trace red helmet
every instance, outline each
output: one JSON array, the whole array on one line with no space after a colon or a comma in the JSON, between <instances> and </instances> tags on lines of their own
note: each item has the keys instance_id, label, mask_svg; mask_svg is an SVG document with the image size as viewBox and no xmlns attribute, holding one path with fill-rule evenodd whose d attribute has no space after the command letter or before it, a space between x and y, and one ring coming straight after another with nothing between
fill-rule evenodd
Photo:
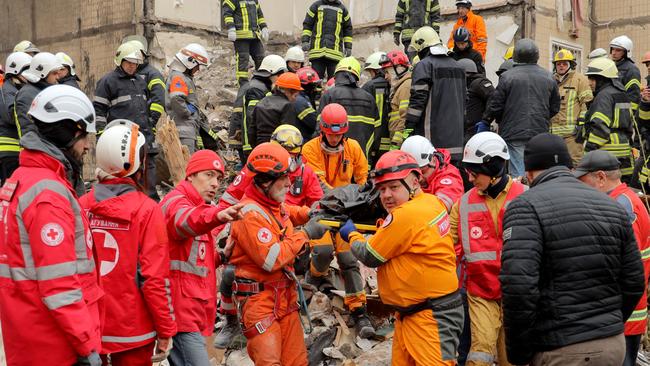
<instances>
[{"instance_id":1,"label":"red helmet","mask_svg":"<svg viewBox=\"0 0 650 366\"><path fill-rule=\"evenodd\" d=\"M407 55L403 51L399 50L395 50L388 52L385 56L380 59L380 64L384 69L400 65L406 67L406 68L410 67L410 62Z\"/></svg>"},{"instance_id":2,"label":"red helmet","mask_svg":"<svg viewBox=\"0 0 650 366\"><path fill-rule=\"evenodd\" d=\"M316 84L321 82L321 79L318 74L313 68L309 66L305 66L297 70L296 73L298 76L302 85Z\"/></svg>"},{"instance_id":3,"label":"red helmet","mask_svg":"<svg viewBox=\"0 0 650 366\"><path fill-rule=\"evenodd\" d=\"M287 150L277 143L266 142L259 145L254 148L248 158L247 163L247 167L253 174L265 174L274 178L277 178L288 173L291 158Z\"/></svg>"},{"instance_id":4,"label":"red helmet","mask_svg":"<svg viewBox=\"0 0 650 366\"><path fill-rule=\"evenodd\" d=\"M349 129L348 115L345 109L341 104L333 103L324 107L320 116L320 128L323 133L331 135L338 135L346 133Z\"/></svg>"},{"instance_id":5,"label":"red helmet","mask_svg":"<svg viewBox=\"0 0 650 366\"><path fill-rule=\"evenodd\" d=\"M405 152L400 150L392 150L382 155L380 159L378 160L374 170L371 172L370 176L375 184L393 180L401 180L407 177L409 173L414 172L421 176L421 173L418 163L411 154Z\"/></svg>"}]
</instances>

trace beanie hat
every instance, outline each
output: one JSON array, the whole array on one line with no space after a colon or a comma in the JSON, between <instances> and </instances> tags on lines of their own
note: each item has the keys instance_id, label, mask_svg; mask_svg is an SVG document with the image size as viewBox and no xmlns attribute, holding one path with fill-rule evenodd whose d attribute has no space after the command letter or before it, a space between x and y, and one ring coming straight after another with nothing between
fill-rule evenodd
<instances>
[{"instance_id":1,"label":"beanie hat","mask_svg":"<svg viewBox=\"0 0 650 366\"><path fill-rule=\"evenodd\" d=\"M548 133L541 133L529 140L525 147L524 154L524 163L526 171L544 170L556 166L564 166L569 168L573 168L572 160L565 142L562 137Z\"/></svg>"},{"instance_id":2,"label":"beanie hat","mask_svg":"<svg viewBox=\"0 0 650 366\"><path fill-rule=\"evenodd\" d=\"M186 177L199 172L209 170L216 170L225 175L224 164L222 160L217 153L211 150L198 150L191 156L188 162L185 173Z\"/></svg>"}]
</instances>

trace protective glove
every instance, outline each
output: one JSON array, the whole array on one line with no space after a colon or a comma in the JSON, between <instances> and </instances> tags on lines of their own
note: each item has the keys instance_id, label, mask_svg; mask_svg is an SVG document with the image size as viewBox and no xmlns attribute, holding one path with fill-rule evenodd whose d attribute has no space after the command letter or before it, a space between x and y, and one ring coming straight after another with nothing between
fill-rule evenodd
<instances>
[{"instance_id":1,"label":"protective glove","mask_svg":"<svg viewBox=\"0 0 650 366\"><path fill-rule=\"evenodd\" d=\"M398 47L400 44L400 34L398 33L394 33L394 42Z\"/></svg>"},{"instance_id":2,"label":"protective glove","mask_svg":"<svg viewBox=\"0 0 650 366\"><path fill-rule=\"evenodd\" d=\"M352 50L348 48L345 48L344 53L345 57L350 57L352 54Z\"/></svg>"},{"instance_id":3,"label":"protective glove","mask_svg":"<svg viewBox=\"0 0 650 366\"><path fill-rule=\"evenodd\" d=\"M310 240L319 239L324 236L329 229L329 227L319 223L318 221L323 218L320 216L315 216L310 219L303 227L302 229L307 235Z\"/></svg>"},{"instance_id":4,"label":"protective glove","mask_svg":"<svg viewBox=\"0 0 650 366\"><path fill-rule=\"evenodd\" d=\"M583 125L577 125L575 128L574 133L574 137L576 142L579 143L583 143L585 139L584 140L584 135L583 133L584 129Z\"/></svg>"},{"instance_id":5,"label":"protective glove","mask_svg":"<svg viewBox=\"0 0 650 366\"><path fill-rule=\"evenodd\" d=\"M308 52L310 49L310 43L308 42L303 42L301 45L302 49L304 52Z\"/></svg>"},{"instance_id":6,"label":"protective glove","mask_svg":"<svg viewBox=\"0 0 650 366\"><path fill-rule=\"evenodd\" d=\"M317 201L313 203L308 213L309 218L312 218L316 216L323 216L324 211L320 206L319 201Z\"/></svg>"},{"instance_id":7,"label":"protective glove","mask_svg":"<svg viewBox=\"0 0 650 366\"><path fill-rule=\"evenodd\" d=\"M92 351L88 356L83 357L79 356L77 360L77 366L100 366L102 365L102 361L99 355L96 351Z\"/></svg>"},{"instance_id":8,"label":"protective glove","mask_svg":"<svg viewBox=\"0 0 650 366\"><path fill-rule=\"evenodd\" d=\"M339 233L341 237L344 241L349 242L349 236L353 231L357 231L356 227L351 219L348 219L344 225L339 229Z\"/></svg>"},{"instance_id":9,"label":"protective glove","mask_svg":"<svg viewBox=\"0 0 650 366\"><path fill-rule=\"evenodd\" d=\"M475 124L476 130L477 133L490 131L490 124L483 120L482 120Z\"/></svg>"},{"instance_id":10,"label":"protective glove","mask_svg":"<svg viewBox=\"0 0 650 366\"><path fill-rule=\"evenodd\" d=\"M261 37L263 42L268 42L269 38L269 31L267 27L265 27L261 29Z\"/></svg>"},{"instance_id":11,"label":"protective glove","mask_svg":"<svg viewBox=\"0 0 650 366\"><path fill-rule=\"evenodd\" d=\"M590 151L599 150L600 148L601 147L596 144L591 142L587 142L585 145L584 149L585 153Z\"/></svg>"},{"instance_id":12,"label":"protective glove","mask_svg":"<svg viewBox=\"0 0 650 366\"><path fill-rule=\"evenodd\" d=\"M228 31L228 39L233 42L236 41L237 37L236 36L236 29L234 28L229 28Z\"/></svg>"}]
</instances>

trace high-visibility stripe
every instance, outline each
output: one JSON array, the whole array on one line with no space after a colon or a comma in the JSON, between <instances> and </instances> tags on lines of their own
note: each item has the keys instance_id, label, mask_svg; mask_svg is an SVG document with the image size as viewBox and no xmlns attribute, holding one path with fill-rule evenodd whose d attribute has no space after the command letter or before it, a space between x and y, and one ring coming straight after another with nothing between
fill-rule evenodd
<instances>
[{"instance_id":1,"label":"high-visibility stripe","mask_svg":"<svg viewBox=\"0 0 650 366\"><path fill-rule=\"evenodd\" d=\"M253 31L249 30L236 30L236 35L237 39L250 39L254 37Z\"/></svg>"},{"instance_id":2,"label":"high-visibility stripe","mask_svg":"<svg viewBox=\"0 0 650 366\"><path fill-rule=\"evenodd\" d=\"M484 352L470 351L467 356L467 361L477 361L483 363L492 364L494 361L494 355Z\"/></svg>"},{"instance_id":3,"label":"high-visibility stripe","mask_svg":"<svg viewBox=\"0 0 650 366\"><path fill-rule=\"evenodd\" d=\"M416 91L429 90L429 85L425 84L415 84L413 85L412 86L412 90Z\"/></svg>"},{"instance_id":4,"label":"high-visibility stripe","mask_svg":"<svg viewBox=\"0 0 650 366\"><path fill-rule=\"evenodd\" d=\"M162 114L163 113L165 112L164 108L161 104L155 103L151 103L150 108L151 111L154 111Z\"/></svg>"},{"instance_id":5,"label":"high-visibility stripe","mask_svg":"<svg viewBox=\"0 0 650 366\"><path fill-rule=\"evenodd\" d=\"M157 333L154 331L142 335L136 336L125 337L117 336L102 336L101 338L102 342L119 343L134 343L144 341L156 337Z\"/></svg>"},{"instance_id":6,"label":"high-visibility stripe","mask_svg":"<svg viewBox=\"0 0 650 366\"><path fill-rule=\"evenodd\" d=\"M423 111L413 108L409 108L407 111L407 113L414 116L419 117L423 114Z\"/></svg>"},{"instance_id":7,"label":"high-visibility stripe","mask_svg":"<svg viewBox=\"0 0 650 366\"><path fill-rule=\"evenodd\" d=\"M469 197L472 191L469 191L462 196L460 203L459 210L461 230L461 240L465 256L467 262L473 262L487 260L496 260L497 256L496 251L489 251L472 253L470 244L469 221L469 214L479 212L488 212L488 206L484 203L469 204Z\"/></svg>"},{"instance_id":8,"label":"high-visibility stripe","mask_svg":"<svg viewBox=\"0 0 650 366\"><path fill-rule=\"evenodd\" d=\"M243 1L240 1L239 6L240 4L240 8L242 15L242 31L248 31L250 30L250 26L248 17L249 17L248 13L247 2Z\"/></svg>"},{"instance_id":9,"label":"high-visibility stripe","mask_svg":"<svg viewBox=\"0 0 650 366\"><path fill-rule=\"evenodd\" d=\"M641 83L638 79L632 79L625 85L625 89L628 90L630 87L635 86L639 87L640 90L642 88Z\"/></svg>"},{"instance_id":10,"label":"high-visibility stripe","mask_svg":"<svg viewBox=\"0 0 650 366\"><path fill-rule=\"evenodd\" d=\"M237 9L236 8L234 4L229 0L225 0L222 2L233 10Z\"/></svg>"},{"instance_id":11,"label":"high-visibility stripe","mask_svg":"<svg viewBox=\"0 0 650 366\"><path fill-rule=\"evenodd\" d=\"M639 309L641 310L637 310L633 311L632 315L628 318L627 322L637 322L646 320L648 315L647 310L648 309Z\"/></svg>"},{"instance_id":12,"label":"high-visibility stripe","mask_svg":"<svg viewBox=\"0 0 650 366\"><path fill-rule=\"evenodd\" d=\"M226 25L230 25L234 23L234 18L229 16L225 16L227 17L224 17L224 22L225 20Z\"/></svg>"},{"instance_id":13,"label":"high-visibility stripe","mask_svg":"<svg viewBox=\"0 0 650 366\"><path fill-rule=\"evenodd\" d=\"M0 137L0 151L13 152L19 152L20 150L19 140L14 138L8 137Z\"/></svg>"},{"instance_id":14,"label":"high-visibility stripe","mask_svg":"<svg viewBox=\"0 0 650 366\"><path fill-rule=\"evenodd\" d=\"M307 12L308 16L313 18L315 15L315 13L310 10L312 9L308 9Z\"/></svg>"},{"instance_id":15,"label":"high-visibility stripe","mask_svg":"<svg viewBox=\"0 0 650 366\"><path fill-rule=\"evenodd\" d=\"M609 117L604 114L600 112L596 112L592 114L590 121L592 121L595 119L599 119L609 127L611 125L611 121Z\"/></svg>"},{"instance_id":16,"label":"high-visibility stripe","mask_svg":"<svg viewBox=\"0 0 650 366\"><path fill-rule=\"evenodd\" d=\"M249 212L256 212L266 219L270 224L272 222L270 217L266 211L265 211L260 207L252 203L250 203L241 208L241 211L242 215L243 215Z\"/></svg>"},{"instance_id":17,"label":"high-visibility stripe","mask_svg":"<svg viewBox=\"0 0 650 366\"><path fill-rule=\"evenodd\" d=\"M189 256L187 261L175 260L170 260L170 270L174 270L182 272L196 275L200 277L207 277L208 273L208 268L197 264L200 243L195 239L192 244ZM205 250L210 250L209 248L205 248Z\"/></svg>"},{"instance_id":18,"label":"high-visibility stripe","mask_svg":"<svg viewBox=\"0 0 650 366\"><path fill-rule=\"evenodd\" d=\"M647 248L643 250L642 249L641 254L642 260L650 259L650 248Z\"/></svg>"},{"instance_id":19,"label":"high-visibility stripe","mask_svg":"<svg viewBox=\"0 0 650 366\"><path fill-rule=\"evenodd\" d=\"M106 98L100 97L96 95L95 95L93 99L94 103L95 102L109 106L110 106L110 101Z\"/></svg>"},{"instance_id":20,"label":"high-visibility stripe","mask_svg":"<svg viewBox=\"0 0 650 366\"><path fill-rule=\"evenodd\" d=\"M280 253L281 248L280 244L276 242L276 243L272 244L268 252L263 265L262 267L265 271L270 272L271 272L277 260Z\"/></svg>"},{"instance_id":21,"label":"high-visibility stripe","mask_svg":"<svg viewBox=\"0 0 650 366\"><path fill-rule=\"evenodd\" d=\"M227 192L226 192L221 196L221 200L222 199L226 202L233 205L237 204L240 201L237 199L229 193Z\"/></svg>"},{"instance_id":22,"label":"high-visibility stripe","mask_svg":"<svg viewBox=\"0 0 650 366\"><path fill-rule=\"evenodd\" d=\"M344 38L343 36L343 42L348 43L353 43L353 37L349 36L345 36Z\"/></svg>"},{"instance_id":23,"label":"high-visibility stripe","mask_svg":"<svg viewBox=\"0 0 650 366\"><path fill-rule=\"evenodd\" d=\"M154 78L149 82L147 88L149 89L147 90L152 90L155 85L159 85L164 89L166 89L166 85L165 85L164 81L159 78Z\"/></svg>"},{"instance_id":24,"label":"high-visibility stripe","mask_svg":"<svg viewBox=\"0 0 650 366\"><path fill-rule=\"evenodd\" d=\"M113 106L117 104L129 101L133 100L132 99L131 95L125 95L113 99L110 101L110 105Z\"/></svg>"},{"instance_id":25,"label":"high-visibility stripe","mask_svg":"<svg viewBox=\"0 0 650 366\"><path fill-rule=\"evenodd\" d=\"M577 94L574 90L570 90L568 94L568 96L566 108L566 119L564 122L567 124L573 124L575 121L574 117L574 113L576 101Z\"/></svg>"},{"instance_id":26,"label":"high-visibility stripe","mask_svg":"<svg viewBox=\"0 0 650 366\"><path fill-rule=\"evenodd\" d=\"M323 25L324 16L324 12L322 8L318 8L318 17L316 27L316 35L313 49L320 49L321 47L320 43L323 31L322 27ZM314 56L312 51L312 56Z\"/></svg>"},{"instance_id":27,"label":"high-visibility stripe","mask_svg":"<svg viewBox=\"0 0 650 366\"><path fill-rule=\"evenodd\" d=\"M42 298L43 303L51 310L55 310L62 307L73 304L82 300L83 296L81 289L75 289L73 290L65 291L53 295L47 296Z\"/></svg>"},{"instance_id":28,"label":"high-visibility stripe","mask_svg":"<svg viewBox=\"0 0 650 366\"><path fill-rule=\"evenodd\" d=\"M369 124L375 126L377 121L374 119L369 117L361 116L357 116L349 115L347 120L351 123L355 122Z\"/></svg>"},{"instance_id":29,"label":"high-visibility stripe","mask_svg":"<svg viewBox=\"0 0 650 366\"><path fill-rule=\"evenodd\" d=\"M378 260L383 263L387 262L385 261L387 260L376 251L372 247L367 241L365 242L366 250L369 252Z\"/></svg>"},{"instance_id":30,"label":"high-visibility stripe","mask_svg":"<svg viewBox=\"0 0 650 366\"><path fill-rule=\"evenodd\" d=\"M606 139L604 139L598 136L593 133L590 133L588 138L588 142L591 142L596 144L599 146L600 146L608 142L608 140Z\"/></svg>"},{"instance_id":31,"label":"high-visibility stripe","mask_svg":"<svg viewBox=\"0 0 650 366\"><path fill-rule=\"evenodd\" d=\"M650 110L647 110L639 109L639 117L642 119L646 120L650 120Z\"/></svg>"},{"instance_id":32,"label":"high-visibility stripe","mask_svg":"<svg viewBox=\"0 0 650 366\"><path fill-rule=\"evenodd\" d=\"M175 321L175 317L174 308L172 303L171 288L170 280L167 278L165 278L165 294L170 315L173 321Z\"/></svg>"},{"instance_id":33,"label":"high-visibility stripe","mask_svg":"<svg viewBox=\"0 0 650 366\"><path fill-rule=\"evenodd\" d=\"M309 107L307 108L298 114L297 118L301 120L302 120L308 115L311 113L316 113L316 112L313 108Z\"/></svg>"},{"instance_id":34,"label":"high-visibility stripe","mask_svg":"<svg viewBox=\"0 0 650 366\"><path fill-rule=\"evenodd\" d=\"M308 29L304 29L301 34L302 36L306 36L311 37L312 33L312 31Z\"/></svg>"}]
</instances>

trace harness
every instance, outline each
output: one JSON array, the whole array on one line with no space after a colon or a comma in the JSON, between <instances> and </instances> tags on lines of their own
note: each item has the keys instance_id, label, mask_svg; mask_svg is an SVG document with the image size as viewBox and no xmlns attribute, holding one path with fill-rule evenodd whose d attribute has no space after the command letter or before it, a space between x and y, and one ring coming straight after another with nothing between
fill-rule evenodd
<instances>
[{"instance_id":1,"label":"harness","mask_svg":"<svg viewBox=\"0 0 650 366\"><path fill-rule=\"evenodd\" d=\"M406 307L390 306L399 313L401 319L420 312L422 311L431 309L435 312L445 311L459 307L463 305L459 290L457 290L449 294L436 298L428 298L421 302Z\"/></svg>"}]
</instances>

